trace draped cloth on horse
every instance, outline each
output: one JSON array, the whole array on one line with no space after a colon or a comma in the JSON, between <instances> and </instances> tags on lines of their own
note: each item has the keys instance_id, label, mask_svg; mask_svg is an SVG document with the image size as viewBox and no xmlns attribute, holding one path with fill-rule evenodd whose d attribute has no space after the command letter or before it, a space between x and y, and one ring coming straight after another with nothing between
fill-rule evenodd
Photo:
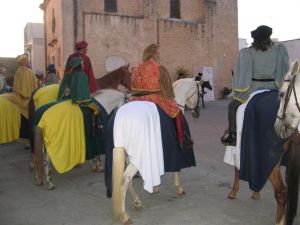
<instances>
[{"instance_id":1,"label":"draped cloth on horse","mask_svg":"<svg viewBox=\"0 0 300 225\"><path fill-rule=\"evenodd\" d=\"M93 158L97 155L104 154L105 150L104 143L104 134L97 130L97 131L93 129L92 124L95 123L95 126L105 125L108 118L107 112L101 104L94 99L91 100L100 108L101 113L92 122L92 110L84 106L81 106L77 104L73 104L71 100L60 100L43 105L36 111L35 118L35 124L42 129L47 152L56 170L60 173L64 173L70 170L77 164ZM52 159L49 152L57 152L55 151L61 152L66 155L64 157L56 158L56 155ZM78 158L76 159L73 157L74 152L78 152L74 155ZM81 156L85 156L83 161L82 160ZM56 118L57 122L52 123ZM54 164L53 160L58 162ZM70 159L74 158L74 162ZM61 120L62 125L59 124ZM60 168L56 167L57 164ZM46 137L48 142L46 143Z\"/></svg>"},{"instance_id":2,"label":"draped cloth on horse","mask_svg":"<svg viewBox=\"0 0 300 225\"><path fill-rule=\"evenodd\" d=\"M271 90L256 95L249 101L245 111L242 136L241 149L240 179L248 181L250 189L254 191L260 191L268 179L273 169L280 159L284 154L283 146L284 140L278 137L274 129L276 117L279 107L279 99L277 90Z\"/></svg>"},{"instance_id":3,"label":"draped cloth on horse","mask_svg":"<svg viewBox=\"0 0 300 225\"><path fill-rule=\"evenodd\" d=\"M35 108L37 109L42 106L56 100L58 96L59 84L54 84L46 86L36 89L33 93L33 99L35 103Z\"/></svg>"},{"instance_id":4,"label":"draped cloth on horse","mask_svg":"<svg viewBox=\"0 0 300 225\"><path fill-rule=\"evenodd\" d=\"M164 129L161 129L161 138L163 149L163 154L164 172L175 172L187 167L196 166L193 148L183 152L180 148L178 141L174 119L170 118L156 103L156 107L159 114L160 126ZM113 113L107 124L106 131L106 135L105 142L106 140L105 169L105 182L107 189L107 197L112 197L112 151L115 145L114 144L113 136L114 132L114 124L116 113ZM184 127L185 131L190 135L190 133L188 125L184 117ZM136 150L144 151L145 147L145 143L142 148ZM131 139L135 141L139 138L135 137ZM139 113L138 109L135 110ZM132 102L130 103L136 103Z\"/></svg>"},{"instance_id":5,"label":"draped cloth on horse","mask_svg":"<svg viewBox=\"0 0 300 225\"><path fill-rule=\"evenodd\" d=\"M59 173L63 173L68 171L72 169L76 165L85 161L85 153L84 120L80 108L77 104L73 104L71 100L65 100L67 101L62 101L55 104L46 110L43 114L37 125L41 129L43 134L44 142L48 154L54 167Z\"/></svg>"},{"instance_id":6,"label":"draped cloth on horse","mask_svg":"<svg viewBox=\"0 0 300 225\"><path fill-rule=\"evenodd\" d=\"M2 97L6 94L2 94L4 95L0 95L0 144L2 144L10 142L19 138L20 134L21 121L21 117L19 109L13 104L4 97Z\"/></svg>"},{"instance_id":7,"label":"draped cloth on horse","mask_svg":"<svg viewBox=\"0 0 300 225\"><path fill-rule=\"evenodd\" d=\"M127 153L129 160L139 171L144 181L144 189L152 194L153 191L153 187L161 184L160 176L164 174L164 164L161 135L161 130L158 111L154 103L145 101L135 101L124 105L118 110L115 117L113 134L115 147L123 147Z\"/></svg>"}]
</instances>

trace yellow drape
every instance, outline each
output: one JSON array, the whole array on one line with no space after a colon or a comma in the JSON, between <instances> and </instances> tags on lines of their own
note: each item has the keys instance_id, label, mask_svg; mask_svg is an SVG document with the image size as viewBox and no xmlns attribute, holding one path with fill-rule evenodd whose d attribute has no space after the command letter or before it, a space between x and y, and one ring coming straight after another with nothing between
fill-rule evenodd
<instances>
[{"instance_id":1,"label":"yellow drape","mask_svg":"<svg viewBox=\"0 0 300 225\"><path fill-rule=\"evenodd\" d=\"M0 144L2 144L10 142L19 138L20 132L20 125L21 119L19 110L11 103L5 98L6 93L2 95L0 95Z\"/></svg>"},{"instance_id":2,"label":"yellow drape","mask_svg":"<svg viewBox=\"0 0 300 225\"><path fill-rule=\"evenodd\" d=\"M54 167L59 173L63 173L68 171L76 165L85 161L85 151L86 153L85 143L84 122L82 113L79 106L76 104L72 104L71 100L67 100L57 104L48 109L43 115L38 125L42 130L45 145L48 154Z\"/></svg>"},{"instance_id":3,"label":"yellow drape","mask_svg":"<svg viewBox=\"0 0 300 225\"><path fill-rule=\"evenodd\" d=\"M46 104L57 100L58 92L59 88L59 84L52 84L54 85L49 85L41 88L36 91L33 97L34 102L35 104L35 108L37 109L42 106Z\"/></svg>"}]
</instances>

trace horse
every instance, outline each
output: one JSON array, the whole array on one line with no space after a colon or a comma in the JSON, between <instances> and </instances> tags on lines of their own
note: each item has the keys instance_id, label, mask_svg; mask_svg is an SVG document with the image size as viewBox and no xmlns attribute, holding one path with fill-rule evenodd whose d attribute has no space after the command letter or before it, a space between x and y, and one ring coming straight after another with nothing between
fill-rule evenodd
<instances>
[{"instance_id":1,"label":"horse","mask_svg":"<svg viewBox=\"0 0 300 225\"><path fill-rule=\"evenodd\" d=\"M120 222L126 225L133 223L125 211L125 201L127 190L129 190L132 196L135 209L142 209L142 203L139 197L132 187L132 179L138 171L143 177L144 171L135 163L135 157L139 157L132 153L133 148L128 149L119 142L127 143L132 146L139 146L139 148L134 150L144 150L138 152L147 154L146 160L149 155L154 155L155 160L141 165L147 167L150 162L152 169L157 172L153 173L156 178L153 182L143 182L147 186L146 190L156 192L157 189L152 187L160 184L160 180L159 176L163 173L163 168L161 156L162 152L162 142L166 141L161 138L159 117L156 109L154 103L139 101L134 101L124 105L117 111L114 123L110 121L108 125L114 127L113 141L114 145L113 149L106 149L106 157L108 157L108 152L112 151L112 191L113 209L114 215L118 218ZM175 95L175 99L184 114L184 106L186 105L192 112L193 117L199 117L199 104L201 91L199 82L191 78L179 79L173 84ZM185 194L181 184L179 172L175 172L175 185L177 194L181 195ZM133 136L131 132L131 124L135 124L137 128L133 130L138 136ZM118 120L116 119L121 111L126 112L127 116L121 113ZM115 136L116 132L121 132L118 139ZM105 172L107 177L109 172L106 165ZM125 122L123 129L117 127L122 127L122 123L117 121ZM149 129L143 126L143 124L149 124ZM109 181L106 179L106 185L109 186ZM129 157L125 158L125 150ZM169 158L164 158L165 161L172 160ZM125 161L129 163L125 169ZM110 160L105 160L107 166ZM174 151L180 151L177 147ZM150 134L153 128L154 133ZM157 167L156 161L160 165ZM193 155L193 152L189 153Z\"/></svg>"},{"instance_id":2,"label":"horse","mask_svg":"<svg viewBox=\"0 0 300 225\"><path fill-rule=\"evenodd\" d=\"M93 98L96 102L100 103L104 111L100 112L108 116L114 109L125 102L127 98L127 94L122 92L118 91L118 86L121 85L130 90L130 74L127 66L120 67L116 70L109 73L96 81L102 84L105 83L107 88L102 90L94 95ZM55 186L51 180L50 173L50 161L46 152L42 152L41 149L43 149L43 136L39 128L35 127L34 144L33 149L35 149L35 155L38 161L36 163L37 167L36 174L36 180L37 184L42 184L46 182L49 190L53 189ZM101 164L100 160L100 156L96 156L95 160L89 160L89 164L92 171L96 171L100 172L103 170ZM41 163L44 158L45 169L41 167ZM103 119L106 120L107 116ZM94 119L92 123L95 123Z\"/></svg>"},{"instance_id":3,"label":"horse","mask_svg":"<svg viewBox=\"0 0 300 225\"><path fill-rule=\"evenodd\" d=\"M294 63L285 76L283 84L279 91L280 95L280 103L276 118L274 121L274 136L277 132L277 139L282 138L286 138L291 137L290 142L295 142L293 138L299 134L295 132L300 121L299 109L299 104L297 107L297 96L296 89L300 84L300 80L297 76L299 69L298 63ZM286 206L286 189L280 170L281 162L285 152L287 152L289 141L285 142L285 139L280 139L282 140L279 144L283 150L283 152L276 152L273 157L275 162L267 178L272 184L277 205L276 225L284 225ZM287 200L292 202L287 204L287 224L292 225L293 219L295 215L297 203L295 196L296 196L295 192L291 194L287 194ZM236 198L236 195L239 189L239 185L240 171L236 166L235 171L235 180L232 189L228 195L228 198L232 199ZM288 168L296 169L292 165L299 162L299 158L292 154L292 160L290 156L287 167ZM294 191L298 191L298 181L295 183L289 181L289 176L288 174L287 179L288 186ZM259 192L253 192L252 198L257 200L260 196ZM272 148L277 148L278 142L271 143ZM298 169L290 172L295 173L299 173L299 167L295 167ZM295 149L295 144L289 149ZM270 135L269 130L266 132Z\"/></svg>"},{"instance_id":4,"label":"horse","mask_svg":"<svg viewBox=\"0 0 300 225\"><path fill-rule=\"evenodd\" d=\"M278 205L280 215L277 214L277 218L283 221L285 206L286 208L286 225L292 225L297 212L298 194L298 184L300 168L299 163L300 158L299 151L300 131L299 127L300 121L300 108L299 104L300 82L299 62L294 62L290 71L286 74L285 81L283 85L280 90L280 96L281 100L279 109L277 114L277 118L274 125L276 133L282 138L288 139L285 144L285 149L288 155L288 162L286 176L287 176L286 181L287 187L286 194L286 198L280 199L282 201ZM282 183L281 185L277 187L283 194L285 191L285 187ZM279 168L278 170L278 176L280 176Z\"/></svg>"}]
</instances>

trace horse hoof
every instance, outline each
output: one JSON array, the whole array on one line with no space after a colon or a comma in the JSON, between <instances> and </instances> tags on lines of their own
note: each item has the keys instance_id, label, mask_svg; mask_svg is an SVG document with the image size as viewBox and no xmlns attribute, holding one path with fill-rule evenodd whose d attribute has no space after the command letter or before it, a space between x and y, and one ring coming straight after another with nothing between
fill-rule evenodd
<instances>
[{"instance_id":1,"label":"horse hoof","mask_svg":"<svg viewBox=\"0 0 300 225\"><path fill-rule=\"evenodd\" d=\"M183 189L182 187L176 187L176 192L177 196L182 196L186 195L186 193Z\"/></svg>"},{"instance_id":2,"label":"horse hoof","mask_svg":"<svg viewBox=\"0 0 300 225\"><path fill-rule=\"evenodd\" d=\"M37 185L35 186L41 186L45 184L43 183L45 182L41 181L36 180L35 184Z\"/></svg>"},{"instance_id":3,"label":"horse hoof","mask_svg":"<svg viewBox=\"0 0 300 225\"><path fill-rule=\"evenodd\" d=\"M56 187L53 183L49 183L47 188L49 189L47 190L55 190L56 188Z\"/></svg>"},{"instance_id":4,"label":"horse hoof","mask_svg":"<svg viewBox=\"0 0 300 225\"><path fill-rule=\"evenodd\" d=\"M154 187L153 190L153 194L158 194L160 191L161 190L157 187Z\"/></svg>"},{"instance_id":5,"label":"horse hoof","mask_svg":"<svg viewBox=\"0 0 300 225\"><path fill-rule=\"evenodd\" d=\"M104 172L104 168L102 167L96 167L96 172L103 173Z\"/></svg>"},{"instance_id":6,"label":"horse hoof","mask_svg":"<svg viewBox=\"0 0 300 225\"><path fill-rule=\"evenodd\" d=\"M134 202L134 207L136 211L138 211L142 210L143 206L140 200L136 202Z\"/></svg>"},{"instance_id":7,"label":"horse hoof","mask_svg":"<svg viewBox=\"0 0 300 225\"><path fill-rule=\"evenodd\" d=\"M237 194L236 193L235 191L230 191L227 197L229 199L233 199L231 200L236 199Z\"/></svg>"},{"instance_id":8,"label":"horse hoof","mask_svg":"<svg viewBox=\"0 0 300 225\"><path fill-rule=\"evenodd\" d=\"M251 198L254 200L260 200L260 193L258 192L253 192Z\"/></svg>"},{"instance_id":9,"label":"horse hoof","mask_svg":"<svg viewBox=\"0 0 300 225\"><path fill-rule=\"evenodd\" d=\"M125 225L129 225L133 223L131 219L129 218L123 222L121 222Z\"/></svg>"}]
</instances>

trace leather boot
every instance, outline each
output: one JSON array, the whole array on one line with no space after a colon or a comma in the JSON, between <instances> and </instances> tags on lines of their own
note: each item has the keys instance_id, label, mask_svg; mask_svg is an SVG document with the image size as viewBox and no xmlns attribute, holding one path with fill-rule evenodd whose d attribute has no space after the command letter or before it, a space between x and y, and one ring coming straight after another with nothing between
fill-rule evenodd
<instances>
[{"instance_id":1,"label":"leather boot","mask_svg":"<svg viewBox=\"0 0 300 225\"><path fill-rule=\"evenodd\" d=\"M224 138L226 137L222 137L221 140L222 144L224 144L226 146L236 146L236 132L229 132L229 133L228 137Z\"/></svg>"},{"instance_id":2,"label":"leather boot","mask_svg":"<svg viewBox=\"0 0 300 225\"><path fill-rule=\"evenodd\" d=\"M175 118L176 127L178 140L179 142L180 148L185 151L193 147L193 140L188 136L186 132L184 132L183 123L183 116L181 112L181 110Z\"/></svg>"}]
</instances>

